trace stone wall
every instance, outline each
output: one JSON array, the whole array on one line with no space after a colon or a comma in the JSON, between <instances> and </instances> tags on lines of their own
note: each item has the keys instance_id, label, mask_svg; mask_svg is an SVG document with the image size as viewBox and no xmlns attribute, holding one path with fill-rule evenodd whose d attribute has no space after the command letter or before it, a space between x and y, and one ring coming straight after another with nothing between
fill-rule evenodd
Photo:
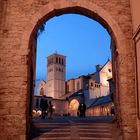
<instances>
[{"instance_id":1,"label":"stone wall","mask_svg":"<svg viewBox=\"0 0 140 140\"><path fill-rule=\"evenodd\" d=\"M58 115L62 116L68 114L69 102L65 100L58 99L54 99L53 98L52 103L54 107L54 111L55 110L53 114L57 116Z\"/></svg>"},{"instance_id":2,"label":"stone wall","mask_svg":"<svg viewBox=\"0 0 140 140\"><path fill-rule=\"evenodd\" d=\"M135 93L135 89L134 52L134 48L132 45L132 25L130 9L130 4L129 0L60 0L2 0L0 2L0 72L0 106L1 110L0 113L0 134L1 140L14 140L23 140L28 138L29 118L29 111L31 99L30 99L32 92L33 85L30 75L34 72L30 71L31 67L35 70L33 65L30 61L33 56L31 54L32 50L31 43L35 37L35 33L41 24L46 20L50 19L51 17L67 13L76 13L85 15L100 22L109 32L116 45L116 49L114 49L113 54L114 58L113 59L116 65L115 74L115 79L116 93L118 96L116 103L118 104L118 115L119 121L121 125L122 130L124 139L127 140L136 139L136 114Z\"/></svg>"},{"instance_id":3,"label":"stone wall","mask_svg":"<svg viewBox=\"0 0 140 140\"><path fill-rule=\"evenodd\" d=\"M53 116L62 116L68 114L69 102L66 100L58 99L54 99L50 97L46 97L48 96L44 97L45 101L46 99L49 104L49 101L51 101L53 106L54 112L53 111ZM40 110L41 111L40 103L41 101L42 96L34 96L33 109L36 111Z\"/></svg>"},{"instance_id":4,"label":"stone wall","mask_svg":"<svg viewBox=\"0 0 140 140\"><path fill-rule=\"evenodd\" d=\"M140 7L139 9L140 1L138 0L134 0L136 1L131 0L131 4L132 18L133 22L132 20L133 26L133 38L135 50L136 60L135 58L136 62L136 67L135 72L136 70L136 74L135 76L137 80L136 81L136 89L137 105L137 115L138 113L137 117L137 121L138 135L138 140L140 139L140 20L138 12L139 14L140 12Z\"/></svg>"}]
</instances>

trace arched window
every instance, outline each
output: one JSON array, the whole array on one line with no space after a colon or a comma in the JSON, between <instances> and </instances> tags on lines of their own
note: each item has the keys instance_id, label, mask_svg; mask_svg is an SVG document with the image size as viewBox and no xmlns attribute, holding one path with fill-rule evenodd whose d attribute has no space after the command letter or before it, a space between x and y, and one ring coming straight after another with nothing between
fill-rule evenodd
<instances>
[{"instance_id":1,"label":"arched window","mask_svg":"<svg viewBox=\"0 0 140 140\"><path fill-rule=\"evenodd\" d=\"M111 69L108 69L109 72L111 72Z\"/></svg>"},{"instance_id":2,"label":"arched window","mask_svg":"<svg viewBox=\"0 0 140 140\"><path fill-rule=\"evenodd\" d=\"M62 60L62 66L64 63L62 58Z\"/></svg>"},{"instance_id":3,"label":"arched window","mask_svg":"<svg viewBox=\"0 0 140 140\"><path fill-rule=\"evenodd\" d=\"M61 64L61 59L59 57L59 64Z\"/></svg>"},{"instance_id":4,"label":"arched window","mask_svg":"<svg viewBox=\"0 0 140 140\"><path fill-rule=\"evenodd\" d=\"M51 65L53 62L53 58L52 58L49 60Z\"/></svg>"},{"instance_id":5,"label":"arched window","mask_svg":"<svg viewBox=\"0 0 140 140\"><path fill-rule=\"evenodd\" d=\"M56 63L58 63L58 58L56 56Z\"/></svg>"}]
</instances>

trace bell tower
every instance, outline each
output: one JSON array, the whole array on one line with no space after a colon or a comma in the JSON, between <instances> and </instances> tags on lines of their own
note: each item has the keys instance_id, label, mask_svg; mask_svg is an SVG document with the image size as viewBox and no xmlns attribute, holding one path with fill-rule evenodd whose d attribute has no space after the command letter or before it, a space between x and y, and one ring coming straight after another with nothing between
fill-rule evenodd
<instances>
[{"instance_id":1,"label":"bell tower","mask_svg":"<svg viewBox=\"0 0 140 140\"><path fill-rule=\"evenodd\" d=\"M66 57L62 55L55 53L53 54L49 56L48 55L47 62L47 80L46 78L47 84L47 89L46 93L48 93L45 95L52 97L56 99L58 99L63 95L65 94L65 83L66 67Z\"/></svg>"}]
</instances>

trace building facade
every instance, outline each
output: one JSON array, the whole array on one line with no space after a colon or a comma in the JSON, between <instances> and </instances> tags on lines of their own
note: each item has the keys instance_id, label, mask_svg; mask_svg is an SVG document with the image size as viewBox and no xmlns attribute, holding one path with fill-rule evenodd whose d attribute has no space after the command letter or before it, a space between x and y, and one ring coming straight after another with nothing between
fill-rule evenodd
<instances>
[{"instance_id":1,"label":"building facade","mask_svg":"<svg viewBox=\"0 0 140 140\"><path fill-rule=\"evenodd\" d=\"M67 108L66 112L73 116L77 116L77 112L79 104L85 103L89 111L91 107L92 108L94 108L93 104L97 99L102 97L107 96L110 94L109 90L109 84L108 79L112 78L112 65L110 60L107 60L107 61L103 66L99 65L96 66L96 72L86 75L82 75L77 78L74 78L67 81L65 81L66 73L65 74L66 64L66 60L64 56L59 54L53 54L49 56L48 55L47 74L47 78L46 82L42 80L41 81L38 87L38 93L38 97L44 95L47 97L51 97L53 101L55 98L57 103L62 107L61 110L65 109L63 108ZM61 101L59 100L63 100L63 102L67 101L69 106L70 107L65 107L65 105L61 105ZM87 113L87 115L98 115L99 113L97 114ZM36 99L35 103L38 100ZM63 113L58 112L61 114ZM100 115L102 114L103 116L102 112Z\"/></svg>"},{"instance_id":2,"label":"building facade","mask_svg":"<svg viewBox=\"0 0 140 140\"><path fill-rule=\"evenodd\" d=\"M40 103L41 105L41 99L44 98L49 104L49 101L51 101L53 106L53 111L54 109L53 114L55 116L60 116L67 115L69 112L68 113L69 109L69 102L67 100L59 99L53 99L52 97L42 96L44 97L40 96L36 96L34 97L33 108L33 116L34 116L36 117L41 115L41 108Z\"/></svg>"},{"instance_id":3,"label":"building facade","mask_svg":"<svg viewBox=\"0 0 140 140\"><path fill-rule=\"evenodd\" d=\"M103 96L105 96L109 94L109 84L107 80L111 78L112 78L112 65L110 60L107 61L104 65L105 66L97 65L96 68L96 72L95 72L91 74L79 76L78 78L71 79L67 81L65 81L66 73L66 57L62 55L58 54L53 54L49 56L48 55L47 71L47 75L46 82L42 80L41 81L39 84L38 89L38 95L42 95L41 94L42 91L44 95L51 97L55 99L65 99L75 93L82 90L82 92L86 93L88 90L88 98L91 99L97 98Z\"/></svg>"},{"instance_id":4,"label":"building facade","mask_svg":"<svg viewBox=\"0 0 140 140\"><path fill-rule=\"evenodd\" d=\"M83 76L83 75L77 78L69 80L66 83L66 95L67 97L71 95L76 92L81 91L82 91L85 96L85 103L88 105L90 101L90 100L104 96L110 95L109 94L109 84L107 80L111 78L112 78L112 65L110 60L108 60L104 65L99 67L99 65L97 65L96 70L94 73Z\"/></svg>"},{"instance_id":5,"label":"building facade","mask_svg":"<svg viewBox=\"0 0 140 140\"><path fill-rule=\"evenodd\" d=\"M91 105L88 107L87 108L86 115L89 116L111 116L112 114L111 113L111 109L113 105L113 103L110 95L106 96L100 97L93 101Z\"/></svg>"}]
</instances>

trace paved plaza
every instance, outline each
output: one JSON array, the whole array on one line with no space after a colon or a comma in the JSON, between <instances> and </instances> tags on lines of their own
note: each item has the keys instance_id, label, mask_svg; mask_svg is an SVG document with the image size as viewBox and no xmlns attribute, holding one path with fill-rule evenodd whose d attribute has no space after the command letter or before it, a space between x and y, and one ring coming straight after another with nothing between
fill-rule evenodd
<instances>
[{"instance_id":1,"label":"paved plaza","mask_svg":"<svg viewBox=\"0 0 140 140\"><path fill-rule=\"evenodd\" d=\"M55 117L51 120L50 120L46 118L45 120L40 118L34 118L33 121L32 135L31 138L33 140L121 140L121 138L119 138L119 135L116 130L117 130L114 124L113 123L113 117L88 117L84 118L72 117Z\"/></svg>"}]
</instances>

